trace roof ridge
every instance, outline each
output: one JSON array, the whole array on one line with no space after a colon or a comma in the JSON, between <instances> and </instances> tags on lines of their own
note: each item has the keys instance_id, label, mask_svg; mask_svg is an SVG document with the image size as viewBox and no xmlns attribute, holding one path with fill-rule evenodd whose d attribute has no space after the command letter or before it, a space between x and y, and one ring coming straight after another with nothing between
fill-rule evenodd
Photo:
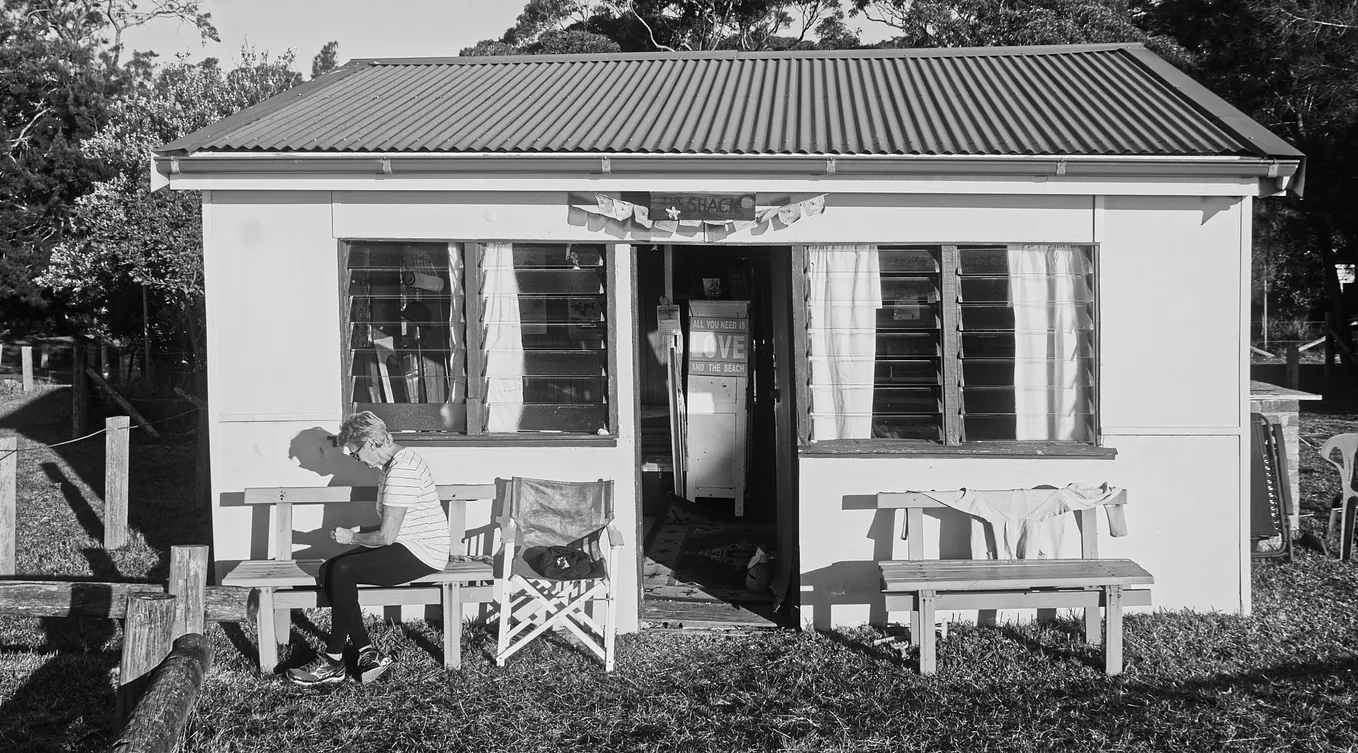
<instances>
[{"instance_id":1,"label":"roof ridge","mask_svg":"<svg viewBox=\"0 0 1358 753\"><path fill-rule=\"evenodd\" d=\"M1104 43L991 47L919 48L865 48L846 50L802 50L752 51L734 50L629 52L609 53L494 56L450 56L370 58L352 59L349 64L386 65L486 65L528 63L594 62L621 62L663 60L696 60L875 58L1027 56L1099 52L1145 48L1140 42Z\"/></svg>"}]
</instances>

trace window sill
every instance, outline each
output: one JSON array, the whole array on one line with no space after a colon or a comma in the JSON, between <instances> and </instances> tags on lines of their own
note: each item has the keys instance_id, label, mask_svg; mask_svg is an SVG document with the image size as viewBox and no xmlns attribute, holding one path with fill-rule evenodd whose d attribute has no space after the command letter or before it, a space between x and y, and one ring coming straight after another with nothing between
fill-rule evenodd
<instances>
[{"instance_id":1,"label":"window sill","mask_svg":"<svg viewBox=\"0 0 1358 753\"><path fill-rule=\"evenodd\" d=\"M499 435L491 434L470 436L447 434L407 435L392 433L396 444L414 447L617 447L617 435L606 435L539 433L509 434Z\"/></svg>"},{"instance_id":2,"label":"window sill","mask_svg":"<svg viewBox=\"0 0 1358 753\"><path fill-rule=\"evenodd\" d=\"M1009 458L1114 459L1117 454L1116 448L1059 442L981 442L956 446L946 446L932 442L892 440L829 440L801 446L797 451L800 457L832 457L855 456L929 458L959 458L970 457Z\"/></svg>"}]
</instances>

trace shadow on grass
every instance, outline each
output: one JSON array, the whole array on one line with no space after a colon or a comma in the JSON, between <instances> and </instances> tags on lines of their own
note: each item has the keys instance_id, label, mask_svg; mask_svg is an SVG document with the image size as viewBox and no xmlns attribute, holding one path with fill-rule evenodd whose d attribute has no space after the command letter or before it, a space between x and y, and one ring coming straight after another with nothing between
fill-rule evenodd
<instances>
[{"instance_id":1,"label":"shadow on grass","mask_svg":"<svg viewBox=\"0 0 1358 753\"><path fill-rule=\"evenodd\" d=\"M63 651L51 657L29 674L26 680L0 708L0 741L7 750L35 752L85 750L104 750L116 731L115 706L116 700L109 674L118 663L117 653L110 652L92 654Z\"/></svg>"}]
</instances>

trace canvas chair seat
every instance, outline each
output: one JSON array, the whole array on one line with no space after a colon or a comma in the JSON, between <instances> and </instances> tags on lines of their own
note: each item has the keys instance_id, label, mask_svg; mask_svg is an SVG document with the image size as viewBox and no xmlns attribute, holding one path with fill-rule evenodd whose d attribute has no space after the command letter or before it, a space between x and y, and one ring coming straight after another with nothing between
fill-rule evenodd
<instances>
[{"instance_id":1,"label":"canvas chair seat","mask_svg":"<svg viewBox=\"0 0 1358 753\"><path fill-rule=\"evenodd\" d=\"M613 525L613 481L571 482L516 477L497 480L497 512L503 548L496 560L497 578L501 585L497 663L502 666L507 659L535 638L553 629L566 630L603 661L606 671L613 670L616 635L617 587L615 577L623 538ZM549 578L526 561L523 553L536 547L568 547L588 554L592 567L587 577Z\"/></svg>"}]
</instances>

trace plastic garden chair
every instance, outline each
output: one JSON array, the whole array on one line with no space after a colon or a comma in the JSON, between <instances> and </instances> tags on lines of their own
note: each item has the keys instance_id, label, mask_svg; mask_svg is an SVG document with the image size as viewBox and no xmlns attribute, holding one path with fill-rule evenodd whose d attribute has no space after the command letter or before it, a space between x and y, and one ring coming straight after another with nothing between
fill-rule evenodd
<instances>
[{"instance_id":1,"label":"plastic garden chair","mask_svg":"<svg viewBox=\"0 0 1358 753\"><path fill-rule=\"evenodd\" d=\"M1358 494L1353 487L1355 456L1358 452L1358 434L1347 433L1336 435L1327 440L1320 450L1321 456L1341 473L1341 482L1339 500L1331 507L1327 538L1338 536L1340 560L1346 561L1351 558L1354 538L1355 515L1358 511ZM1336 462L1331 455L1338 449L1341 454L1341 462Z\"/></svg>"}]
</instances>

